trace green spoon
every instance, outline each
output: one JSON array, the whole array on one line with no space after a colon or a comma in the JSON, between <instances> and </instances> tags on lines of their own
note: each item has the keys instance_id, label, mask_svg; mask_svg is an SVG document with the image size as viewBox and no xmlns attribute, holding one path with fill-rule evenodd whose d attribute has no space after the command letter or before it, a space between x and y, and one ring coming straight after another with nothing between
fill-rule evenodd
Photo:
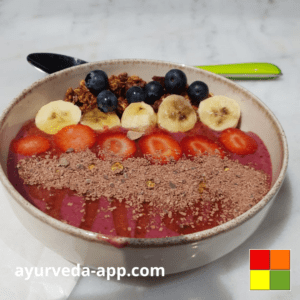
<instances>
[{"instance_id":1,"label":"green spoon","mask_svg":"<svg viewBox=\"0 0 300 300\"><path fill-rule=\"evenodd\" d=\"M263 80L274 79L282 75L281 71L276 65L268 63L242 63L238 64L230 64L220 65L198 66L195 67L206 70L212 72L230 79L237 80Z\"/></svg>"},{"instance_id":2,"label":"green spoon","mask_svg":"<svg viewBox=\"0 0 300 300\"><path fill-rule=\"evenodd\" d=\"M268 63L242 63L240 64L212 65L210 66L195 66L198 68L206 70L226 77L230 79L243 80L274 79L282 75L281 70L276 66L272 64ZM82 64L87 63L87 62L80 59L59 54L49 53L32 53L27 56L27 61L41 71L50 74L67 68Z\"/></svg>"}]
</instances>

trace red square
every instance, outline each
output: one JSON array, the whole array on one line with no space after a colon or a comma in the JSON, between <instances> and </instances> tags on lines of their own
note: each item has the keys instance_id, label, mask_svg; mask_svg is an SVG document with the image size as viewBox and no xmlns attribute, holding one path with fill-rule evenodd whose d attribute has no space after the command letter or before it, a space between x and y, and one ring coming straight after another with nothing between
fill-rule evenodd
<instances>
[{"instance_id":1,"label":"red square","mask_svg":"<svg viewBox=\"0 0 300 300\"><path fill-rule=\"evenodd\" d=\"M270 250L250 250L250 270L266 270L270 269Z\"/></svg>"}]
</instances>

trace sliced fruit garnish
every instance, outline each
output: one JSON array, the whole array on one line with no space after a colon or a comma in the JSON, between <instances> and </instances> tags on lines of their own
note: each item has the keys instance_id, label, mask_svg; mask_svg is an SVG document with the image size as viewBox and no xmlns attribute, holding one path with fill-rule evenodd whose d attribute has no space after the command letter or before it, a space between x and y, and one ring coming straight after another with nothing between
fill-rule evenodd
<instances>
[{"instance_id":1,"label":"sliced fruit garnish","mask_svg":"<svg viewBox=\"0 0 300 300\"><path fill-rule=\"evenodd\" d=\"M13 152L24 155L29 156L42 153L46 151L50 148L50 143L47 138L37 135L30 135L32 136L27 136L13 142L12 149Z\"/></svg>"},{"instance_id":2,"label":"sliced fruit garnish","mask_svg":"<svg viewBox=\"0 0 300 300\"><path fill-rule=\"evenodd\" d=\"M225 154L221 147L213 141L204 136L198 135L194 136L188 136L182 139L181 143L180 144L183 150L183 152L187 157L192 156L203 155L205 154L218 155L223 158Z\"/></svg>"},{"instance_id":3,"label":"sliced fruit garnish","mask_svg":"<svg viewBox=\"0 0 300 300\"><path fill-rule=\"evenodd\" d=\"M106 128L111 128L116 126L120 126L120 120L118 116L117 116L115 112L111 112L105 113L101 111L97 108L94 109L83 114L80 123L88 126L95 130L103 130Z\"/></svg>"},{"instance_id":4,"label":"sliced fruit garnish","mask_svg":"<svg viewBox=\"0 0 300 300\"><path fill-rule=\"evenodd\" d=\"M124 111L121 119L121 123L123 128L132 129L138 131L144 131L150 127L154 127L155 126L157 122L157 118L156 114L151 106L143 102L137 102L135 103L131 103Z\"/></svg>"},{"instance_id":5,"label":"sliced fruit garnish","mask_svg":"<svg viewBox=\"0 0 300 300\"><path fill-rule=\"evenodd\" d=\"M178 160L182 155L182 151L179 143L166 133L159 132L148 135L144 136L139 140L139 146L143 154L147 156L153 163L158 161L163 164L168 163L171 159Z\"/></svg>"},{"instance_id":6,"label":"sliced fruit garnish","mask_svg":"<svg viewBox=\"0 0 300 300\"><path fill-rule=\"evenodd\" d=\"M157 117L157 121L159 126L171 132L185 132L191 129L195 126L197 120L197 116L195 111L189 101L183 97L178 95L171 95L166 97L160 105L158 110Z\"/></svg>"},{"instance_id":7,"label":"sliced fruit garnish","mask_svg":"<svg viewBox=\"0 0 300 300\"><path fill-rule=\"evenodd\" d=\"M240 116L240 107L237 101L233 99L220 95L214 96L200 102L198 110L199 118L200 116L200 121L206 125L213 130L220 131L237 126Z\"/></svg>"},{"instance_id":8,"label":"sliced fruit garnish","mask_svg":"<svg viewBox=\"0 0 300 300\"><path fill-rule=\"evenodd\" d=\"M221 140L220 141L228 151L241 155L245 155L252 154L256 152L258 146L255 140L251 137L241 130L236 128L230 128L225 130L221 133L219 140Z\"/></svg>"},{"instance_id":9,"label":"sliced fruit garnish","mask_svg":"<svg viewBox=\"0 0 300 300\"><path fill-rule=\"evenodd\" d=\"M98 144L101 150L109 152L110 154L119 156L125 159L133 156L137 150L135 142L131 140L127 137L125 133L117 132L107 132L99 135Z\"/></svg>"},{"instance_id":10,"label":"sliced fruit garnish","mask_svg":"<svg viewBox=\"0 0 300 300\"><path fill-rule=\"evenodd\" d=\"M57 100L49 103L41 107L37 114L35 118L35 123L38 128L44 132L51 134L55 134L63 128L67 126L76 124L80 121L81 115L81 111L79 107L69 102L61 100Z\"/></svg>"},{"instance_id":11,"label":"sliced fruit garnish","mask_svg":"<svg viewBox=\"0 0 300 300\"><path fill-rule=\"evenodd\" d=\"M94 131L90 127L80 124L76 124L78 125L73 125L67 126L62 129L54 136L54 140L57 145L61 150L65 152L71 148L76 152L82 151L93 146L96 141L96 136Z\"/></svg>"}]
</instances>

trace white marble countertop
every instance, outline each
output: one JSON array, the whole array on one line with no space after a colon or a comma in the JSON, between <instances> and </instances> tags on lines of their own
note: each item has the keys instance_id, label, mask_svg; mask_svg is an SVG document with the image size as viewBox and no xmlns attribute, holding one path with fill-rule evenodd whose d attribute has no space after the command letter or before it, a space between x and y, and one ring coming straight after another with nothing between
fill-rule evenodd
<instances>
[{"instance_id":1,"label":"white marble countertop","mask_svg":"<svg viewBox=\"0 0 300 300\"><path fill-rule=\"evenodd\" d=\"M228 255L206 266L184 273L168 276L159 280L152 278L114 280L108 281L100 278L92 277L81 280L70 299L239 299L300 299L300 203L299 199L300 189L300 140L299 136L300 120L300 2L296 0L258 0L252 1L220 0L150 1L118 0L96 1L29 0L25 2L14 0L0 0L0 63L1 111L25 88L44 75L27 64L26 57L31 52L50 52L66 54L90 61L118 58L144 58L164 60L193 65L201 65L246 62L269 62L278 65L284 74L281 78L273 81L243 81L237 82L260 98L275 114L281 123L287 135L290 155L287 177L266 219L250 239ZM71 265L32 237L22 226L14 215L0 185L0 299L47 299L66 300L78 279L74 277L33 277L28 281L15 275L16 267L47 266L62 267ZM249 291L249 249L291 249L291 291Z\"/></svg>"}]
</instances>

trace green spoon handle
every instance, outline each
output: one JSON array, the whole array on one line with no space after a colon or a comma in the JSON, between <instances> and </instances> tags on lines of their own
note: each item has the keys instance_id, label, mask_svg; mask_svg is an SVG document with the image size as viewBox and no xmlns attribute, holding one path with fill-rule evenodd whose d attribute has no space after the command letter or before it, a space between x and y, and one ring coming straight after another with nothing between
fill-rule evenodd
<instances>
[{"instance_id":1,"label":"green spoon handle","mask_svg":"<svg viewBox=\"0 0 300 300\"><path fill-rule=\"evenodd\" d=\"M270 63L241 63L237 64L228 64L218 65L198 66L195 67L212 72L230 79L243 80L257 80L262 79L260 80L274 79L278 77L282 74L281 70L275 65Z\"/></svg>"}]
</instances>

